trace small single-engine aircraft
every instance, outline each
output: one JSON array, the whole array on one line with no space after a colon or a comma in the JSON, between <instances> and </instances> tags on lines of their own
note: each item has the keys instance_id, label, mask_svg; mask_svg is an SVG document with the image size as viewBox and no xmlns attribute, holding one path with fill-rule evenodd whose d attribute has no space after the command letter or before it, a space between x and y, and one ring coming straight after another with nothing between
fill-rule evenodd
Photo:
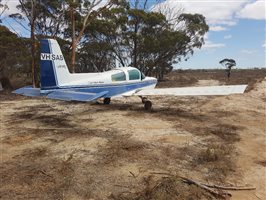
<instances>
[{"instance_id":1,"label":"small single-engine aircraft","mask_svg":"<svg viewBox=\"0 0 266 200\"><path fill-rule=\"evenodd\" d=\"M103 104L109 104L112 97L116 97L120 96L124 97L133 96L140 96L145 109L150 110L152 106L152 102L146 98L149 96L154 95L192 96L199 95L224 95L244 93L247 85L221 86L195 87L167 88L154 89L157 83L157 79L152 77L146 77L138 69L131 67L126 67L116 68L112 70L99 73L76 73L70 74L59 45L55 39L41 39L41 56L40 60L41 70L41 88L32 88L30 85L16 90L13 93L29 96L45 96L51 99L54 99L70 101L81 101L88 102L103 98Z\"/></svg>"}]
</instances>

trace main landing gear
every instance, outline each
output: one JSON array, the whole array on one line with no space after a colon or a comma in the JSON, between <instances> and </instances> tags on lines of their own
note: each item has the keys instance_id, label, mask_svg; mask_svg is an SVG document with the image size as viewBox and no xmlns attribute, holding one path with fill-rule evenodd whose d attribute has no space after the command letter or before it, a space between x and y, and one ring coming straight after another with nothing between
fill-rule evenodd
<instances>
[{"instance_id":1,"label":"main landing gear","mask_svg":"<svg viewBox=\"0 0 266 200\"><path fill-rule=\"evenodd\" d=\"M106 105L110 104L111 100L111 98L104 98L103 103Z\"/></svg>"},{"instance_id":2,"label":"main landing gear","mask_svg":"<svg viewBox=\"0 0 266 200\"><path fill-rule=\"evenodd\" d=\"M142 100L143 105L144 103L144 109L148 111L151 111L152 107L152 102L145 97L140 97Z\"/></svg>"}]
</instances>

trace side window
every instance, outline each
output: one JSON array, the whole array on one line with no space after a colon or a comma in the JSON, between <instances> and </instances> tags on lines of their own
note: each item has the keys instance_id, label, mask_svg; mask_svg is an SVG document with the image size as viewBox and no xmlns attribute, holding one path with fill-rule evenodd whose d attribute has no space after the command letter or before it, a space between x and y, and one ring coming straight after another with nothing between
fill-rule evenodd
<instances>
[{"instance_id":1,"label":"side window","mask_svg":"<svg viewBox=\"0 0 266 200\"><path fill-rule=\"evenodd\" d=\"M121 73L113 74L111 77L111 78L113 82L120 81L125 81L126 80L126 76L124 72L119 72Z\"/></svg>"},{"instance_id":2,"label":"side window","mask_svg":"<svg viewBox=\"0 0 266 200\"><path fill-rule=\"evenodd\" d=\"M132 69L134 70L128 70L129 76L129 80L139 80L140 78L140 72L138 70Z\"/></svg>"}]
</instances>

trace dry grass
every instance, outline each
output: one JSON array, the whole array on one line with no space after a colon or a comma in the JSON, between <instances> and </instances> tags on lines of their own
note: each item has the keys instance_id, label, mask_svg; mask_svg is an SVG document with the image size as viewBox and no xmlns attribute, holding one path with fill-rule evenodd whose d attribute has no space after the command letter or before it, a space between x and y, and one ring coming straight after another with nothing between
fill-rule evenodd
<instances>
[{"instance_id":1,"label":"dry grass","mask_svg":"<svg viewBox=\"0 0 266 200\"><path fill-rule=\"evenodd\" d=\"M214 197L204 190L194 185L190 185L186 184L179 178L175 176L158 178L157 179L153 176L143 177L143 189L134 193L126 193L117 195L111 195L111 199L118 200L147 200L151 199L162 200L173 200L180 199L178 200L199 199L204 199L208 200L215 199L215 197Z\"/></svg>"},{"instance_id":2,"label":"dry grass","mask_svg":"<svg viewBox=\"0 0 266 200\"><path fill-rule=\"evenodd\" d=\"M0 142L8 148L3 150L4 154L10 156L1 163L0 170L1 183L0 194L1 199L121 199L216 199L196 186L185 184L177 176L165 177L151 176L150 171L167 171L171 173L188 173L200 180L221 183L226 182L228 176L234 176L236 151L235 146L240 140L241 128L232 121L225 120L226 118L237 117L238 113L216 109L214 105L210 112L202 109L211 102L213 98L168 98L160 99L155 97L154 110L149 113L144 111L141 103L125 103L118 101L108 106L95 103L93 105L74 102L51 101L40 99L33 101L29 98L7 94L0 94L3 109L7 111L6 106L12 107L10 111L4 113L3 124L6 128ZM185 86L193 84L199 79L211 79L216 78L224 82L221 71L191 71L189 72L181 72L182 78L176 77L160 86ZM261 71L257 72L249 71L233 71L230 85L234 80L238 85L257 76L261 76ZM148 123L166 123L167 130L157 130L143 122L148 117ZM179 141L179 134L186 138L187 133L188 143ZM265 160L258 160L257 165L265 166ZM131 121L140 131L136 134ZM172 76L178 76L180 72L174 72ZM126 123L128 127L119 126ZM111 118L119 117L116 121ZM22 106L16 105L22 102ZM150 134L154 130L154 135Z\"/></svg>"},{"instance_id":3,"label":"dry grass","mask_svg":"<svg viewBox=\"0 0 266 200\"><path fill-rule=\"evenodd\" d=\"M243 84L247 84L248 82L248 91L250 91L253 87L254 89L254 85L258 80L262 80L266 75L266 69L236 69L238 70L233 69L232 71L230 80L227 80L227 78L225 70L177 70L165 76L165 81L159 83L160 88L161 87L171 87L190 86L194 84L199 80L217 80L221 83L223 83L228 85Z\"/></svg>"},{"instance_id":4,"label":"dry grass","mask_svg":"<svg viewBox=\"0 0 266 200\"><path fill-rule=\"evenodd\" d=\"M266 167L266 160L259 160L261 161L257 161L256 163L264 167Z\"/></svg>"},{"instance_id":5,"label":"dry grass","mask_svg":"<svg viewBox=\"0 0 266 200\"><path fill-rule=\"evenodd\" d=\"M198 166L200 166L207 170L208 179L218 182L222 183L225 182L225 178L235 170L234 157L235 159L235 149L233 145L216 143L217 144L213 144L209 143L205 148L201 148L197 153L193 160L193 165Z\"/></svg>"}]
</instances>

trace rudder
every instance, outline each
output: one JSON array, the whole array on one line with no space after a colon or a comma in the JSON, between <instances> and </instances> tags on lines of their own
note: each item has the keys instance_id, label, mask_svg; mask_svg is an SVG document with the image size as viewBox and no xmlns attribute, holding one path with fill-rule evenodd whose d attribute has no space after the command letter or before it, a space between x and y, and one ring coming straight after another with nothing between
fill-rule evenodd
<instances>
[{"instance_id":1,"label":"rudder","mask_svg":"<svg viewBox=\"0 0 266 200\"><path fill-rule=\"evenodd\" d=\"M59 87L67 83L70 75L62 53L59 45L56 40L52 39L42 39L41 42L41 56L40 60L41 70L41 89L50 89Z\"/></svg>"}]
</instances>

